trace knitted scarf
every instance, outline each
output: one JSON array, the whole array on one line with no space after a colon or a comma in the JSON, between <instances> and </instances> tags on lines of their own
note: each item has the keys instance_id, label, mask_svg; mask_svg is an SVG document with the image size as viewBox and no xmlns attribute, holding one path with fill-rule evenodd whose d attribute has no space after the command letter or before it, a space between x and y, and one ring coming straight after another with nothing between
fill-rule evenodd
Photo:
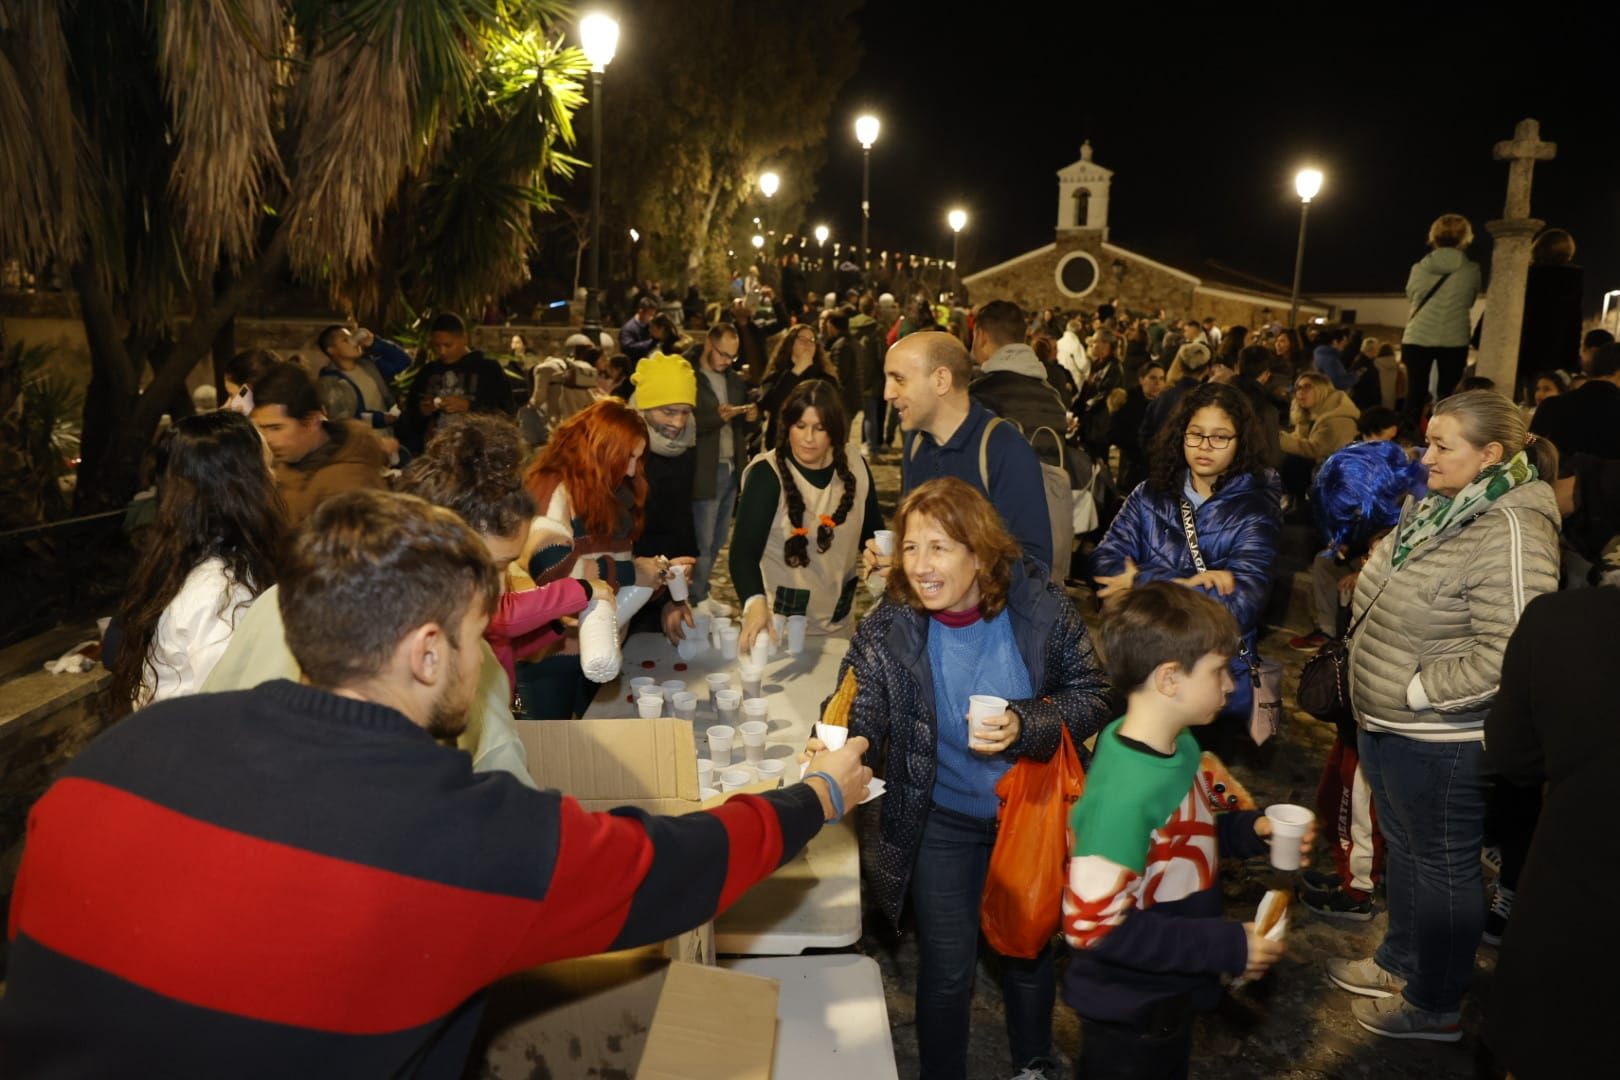
<instances>
[{"instance_id":1,"label":"knitted scarf","mask_svg":"<svg viewBox=\"0 0 1620 1080\"><path fill-rule=\"evenodd\" d=\"M1459 525L1488 510L1490 505L1514 488L1536 480L1539 476L1522 450L1508 461L1484 469L1454 497L1431 493L1424 497L1398 528L1392 566L1399 569L1417 548L1455 525Z\"/></svg>"}]
</instances>

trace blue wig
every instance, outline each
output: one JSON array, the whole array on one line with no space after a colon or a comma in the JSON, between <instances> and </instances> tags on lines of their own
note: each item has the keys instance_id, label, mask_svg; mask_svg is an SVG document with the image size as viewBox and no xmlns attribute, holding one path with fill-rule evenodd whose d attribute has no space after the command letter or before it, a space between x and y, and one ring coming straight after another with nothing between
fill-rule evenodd
<instances>
[{"instance_id":1,"label":"blue wig","mask_svg":"<svg viewBox=\"0 0 1620 1080\"><path fill-rule=\"evenodd\" d=\"M1410 494L1421 498L1426 492L1427 471L1420 461L1411 460L1402 446L1392 441L1351 443L1325 459L1313 483L1311 496L1318 526L1327 542L1326 554L1345 546L1353 553L1365 548L1376 534L1397 525L1404 500Z\"/></svg>"}]
</instances>

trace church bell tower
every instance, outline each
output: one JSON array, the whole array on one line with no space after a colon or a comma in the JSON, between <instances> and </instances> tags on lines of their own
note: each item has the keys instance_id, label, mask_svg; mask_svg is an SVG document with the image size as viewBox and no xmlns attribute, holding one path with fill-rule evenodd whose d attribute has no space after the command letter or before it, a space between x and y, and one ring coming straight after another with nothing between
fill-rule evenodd
<instances>
[{"instance_id":1,"label":"church bell tower","mask_svg":"<svg viewBox=\"0 0 1620 1080\"><path fill-rule=\"evenodd\" d=\"M1058 171L1058 197L1056 227L1059 234L1081 231L1096 233L1105 242L1108 236L1108 201L1112 172L1093 162L1091 145L1087 139L1081 146L1080 159Z\"/></svg>"}]
</instances>

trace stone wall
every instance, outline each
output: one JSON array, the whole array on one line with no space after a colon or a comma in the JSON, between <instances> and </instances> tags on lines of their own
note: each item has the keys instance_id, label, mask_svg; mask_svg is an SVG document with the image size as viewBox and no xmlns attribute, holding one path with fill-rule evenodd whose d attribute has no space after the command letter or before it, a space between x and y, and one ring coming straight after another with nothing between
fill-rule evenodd
<instances>
[{"instance_id":1,"label":"stone wall","mask_svg":"<svg viewBox=\"0 0 1620 1080\"><path fill-rule=\"evenodd\" d=\"M1174 315L1187 315L1193 306L1193 285L1183 278L1142 261L1104 249L1098 232L1064 230L1057 234L1056 248L991 271L969 275L966 281L974 304L994 299L1009 299L1029 311L1049 307L1064 310L1091 308L1117 297L1129 311L1151 313L1163 307ZM1079 249L1088 252L1097 260L1101 278L1088 294L1076 299L1059 290L1054 270L1066 256ZM1123 277L1116 277L1113 265L1116 259L1125 266Z\"/></svg>"}]
</instances>

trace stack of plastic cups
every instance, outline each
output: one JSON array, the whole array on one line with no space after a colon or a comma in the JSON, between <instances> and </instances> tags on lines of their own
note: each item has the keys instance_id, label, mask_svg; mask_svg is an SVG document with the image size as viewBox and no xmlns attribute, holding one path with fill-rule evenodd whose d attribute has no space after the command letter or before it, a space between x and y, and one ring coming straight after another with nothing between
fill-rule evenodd
<instances>
[{"instance_id":1,"label":"stack of plastic cups","mask_svg":"<svg viewBox=\"0 0 1620 1080\"><path fill-rule=\"evenodd\" d=\"M745 700L757 699L762 697L762 670L747 661L742 661L739 666L739 671Z\"/></svg>"},{"instance_id":2,"label":"stack of plastic cups","mask_svg":"<svg viewBox=\"0 0 1620 1080\"><path fill-rule=\"evenodd\" d=\"M742 698L742 694L735 690L727 689L719 692L715 698L717 709L717 718L722 725L732 725L736 723L739 715Z\"/></svg>"},{"instance_id":3,"label":"stack of plastic cups","mask_svg":"<svg viewBox=\"0 0 1620 1080\"><path fill-rule=\"evenodd\" d=\"M729 725L715 725L709 727L705 733L708 746L709 758L717 772L729 766L732 758L733 741L735 737L735 728Z\"/></svg>"},{"instance_id":4,"label":"stack of plastic cups","mask_svg":"<svg viewBox=\"0 0 1620 1080\"><path fill-rule=\"evenodd\" d=\"M720 636L722 657L727 660L737 660L740 632L736 629L729 626L721 631Z\"/></svg>"},{"instance_id":5,"label":"stack of plastic cups","mask_svg":"<svg viewBox=\"0 0 1620 1080\"><path fill-rule=\"evenodd\" d=\"M792 655L797 655L804 651L807 628L807 617L803 615L796 615L788 617L786 625L787 641L787 652Z\"/></svg>"},{"instance_id":6,"label":"stack of plastic cups","mask_svg":"<svg viewBox=\"0 0 1620 1080\"><path fill-rule=\"evenodd\" d=\"M724 632L730 628L732 624L731 618L724 616L716 616L711 619L711 637L712 647L717 651L722 650L722 639Z\"/></svg>"},{"instance_id":7,"label":"stack of plastic cups","mask_svg":"<svg viewBox=\"0 0 1620 1080\"><path fill-rule=\"evenodd\" d=\"M719 711L718 696L720 692L730 689L732 679L728 673L715 673L706 676L705 680L709 690L711 705L717 716Z\"/></svg>"},{"instance_id":8,"label":"stack of plastic cups","mask_svg":"<svg viewBox=\"0 0 1620 1080\"><path fill-rule=\"evenodd\" d=\"M786 643L787 616L779 614L772 614L771 621L775 636L769 647L770 654L774 656Z\"/></svg>"},{"instance_id":9,"label":"stack of plastic cups","mask_svg":"<svg viewBox=\"0 0 1620 1080\"><path fill-rule=\"evenodd\" d=\"M765 742L768 731L768 725L763 719L747 719L737 729L743 740L746 760L751 764L758 763L764 759Z\"/></svg>"},{"instance_id":10,"label":"stack of plastic cups","mask_svg":"<svg viewBox=\"0 0 1620 1080\"><path fill-rule=\"evenodd\" d=\"M665 712L663 699L661 693L651 692L644 692L637 698L637 705L638 715L644 719L657 719L663 717Z\"/></svg>"},{"instance_id":11,"label":"stack of plastic cups","mask_svg":"<svg viewBox=\"0 0 1620 1080\"><path fill-rule=\"evenodd\" d=\"M688 691L683 690L673 695L671 702L674 713L680 718L690 723L695 723L696 717L696 695Z\"/></svg>"}]
</instances>

